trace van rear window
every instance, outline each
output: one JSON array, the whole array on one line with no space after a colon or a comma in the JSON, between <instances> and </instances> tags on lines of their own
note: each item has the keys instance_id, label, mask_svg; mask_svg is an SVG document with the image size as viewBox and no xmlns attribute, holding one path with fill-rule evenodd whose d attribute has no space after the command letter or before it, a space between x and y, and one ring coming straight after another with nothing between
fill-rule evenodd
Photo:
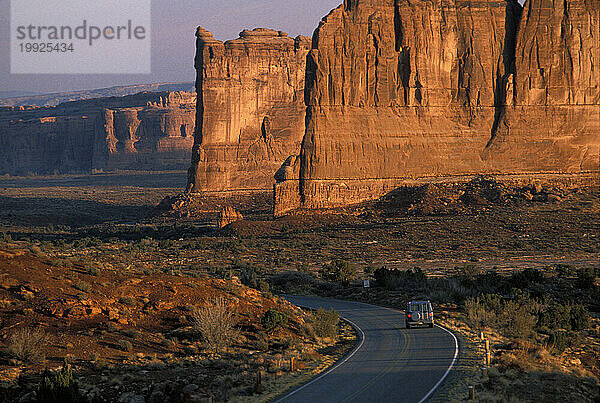
<instances>
[{"instance_id":1,"label":"van rear window","mask_svg":"<svg viewBox=\"0 0 600 403\"><path fill-rule=\"evenodd\" d=\"M416 312L427 312L432 311L432 306L428 303L413 303L409 304L409 311Z\"/></svg>"}]
</instances>

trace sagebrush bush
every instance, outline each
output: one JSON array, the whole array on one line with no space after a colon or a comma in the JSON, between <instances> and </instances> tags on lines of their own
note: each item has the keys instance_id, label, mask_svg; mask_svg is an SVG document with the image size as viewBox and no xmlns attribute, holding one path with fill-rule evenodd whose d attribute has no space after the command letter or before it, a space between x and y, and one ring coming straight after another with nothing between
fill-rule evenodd
<instances>
[{"instance_id":1,"label":"sagebrush bush","mask_svg":"<svg viewBox=\"0 0 600 403\"><path fill-rule=\"evenodd\" d=\"M46 369L42 375L42 379L36 391L36 401L42 403L73 403L88 402L81 393L78 385L74 378L70 365L65 362L59 371L53 372Z\"/></svg>"},{"instance_id":2,"label":"sagebrush bush","mask_svg":"<svg viewBox=\"0 0 600 403\"><path fill-rule=\"evenodd\" d=\"M125 297L121 297L118 299L119 303L120 303L127 306L135 306L136 302L135 298L134 298L130 296L123 296Z\"/></svg>"},{"instance_id":3,"label":"sagebrush bush","mask_svg":"<svg viewBox=\"0 0 600 403\"><path fill-rule=\"evenodd\" d=\"M286 325L288 321L288 317L286 313L278 311L278 310L271 308L264 313L261 319L261 323L264 328L267 332L271 332L277 329Z\"/></svg>"},{"instance_id":4,"label":"sagebrush bush","mask_svg":"<svg viewBox=\"0 0 600 403\"><path fill-rule=\"evenodd\" d=\"M507 337L522 339L528 338L532 333L539 318L531 312L536 310L538 305L532 300L523 300L523 296L514 300L505 299L498 295L492 294L488 294L481 297L467 299L465 302L465 311L467 315L467 320L470 326L477 331L487 327L498 330Z\"/></svg>"},{"instance_id":5,"label":"sagebrush bush","mask_svg":"<svg viewBox=\"0 0 600 403\"><path fill-rule=\"evenodd\" d=\"M208 306L197 308L192 315L193 328L201 337L208 346L217 352L233 343L239 335L239 331L236 327L237 323L234 311L229 307L223 298L217 298L210 301Z\"/></svg>"},{"instance_id":6,"label":"sagebrush bush","mask_svg":"<svg viewBox=\"0 0 600 403\"><path fill-rule=\"evenodd\" d=\"M487 310L485 306L481 302L478 296L477 298L470 298L465 301L465 312L467 316L467 322L471 328L478 331L482 330L489 325L489 315Z\"/></svg>"},{"instance_id":7,"label":"sagebrush bush","mask_svg":"<svg viewBox=\"0 0 600 403\"><path fill-rule=\"evenodd\" d=\"M537 321L537 317L531 314L530 308L526 305L513 301L507 301L504 306L504 315L499 322L501 332L506 336L511 338L524 339L528 338L533 332Z\"/></svg>"},{"instance_id":8,"label":"sagebrush bush","mask_svg":"<svg viewBox=\"0 0 600 403\"><path fill-rule=\"evenodd\" d=\"M33 363L40 363L45 361L45 352L48 341L48 336L42 329L36 329L22 328L12 333L9 337L7 350L9 355L21 361Z\"/></svg>"},{"instance_id":9,"label":"sagebrush bush","mask_svg":"<svg viewBox=\"0 0 600 403\"><path fill-rule=\"evenodd\" d=\"M509 281L514 288L521 289L525 289L533 283L544 283L544 276L542 272L538 269L532 268L527 268L519 272L514 273L509 279Z\"/></svg>"},{"instance_id":10,"label":"sagebrush bush","mask_svg":"<svg viewBox=\"0 0 600 403\"><path fill-rule=\"evenodd\" d=\"M420 268L416 267L412 269L404 270L391 270L384 267L374 270L375 284L378 286L384 287L389 290L396 290L402 288L410 288L414 290L423 290L427 285L427 276Z\"/></svg>"},{"instance_id":11,"label":"sagebrush bush","mask_svg":"<svg viewBox=\"0 0 600 403\"><path fill-rule=\"evenodd\" d=\"M269 349L270 342L269 335L263 332L259 332L257 336L256 342L255 345L257 349L257 350L264 351L268 351Z\"/></svg>"},{"instance_id":12,"label":"sagebrush bush","mask_svg":"<svg viewBox=\"0 0 600 403\"><path fill-rule=\"evenodd\" d=\"M90 283L84 281L80 281L76 283L75 283L73 287L78 290L85 292L89 292L90 291L92 287Z\"/></svg>"},{"instance_id":13,"label":"sagebrush bush","mask_svg":"<svg viewBox=\"0 0 600 403\"><path fill-rule=\"evenodd\" d=\"M585 289L589 289L594 287L596 278L596 271L592 268L582 268L577 271L577 277L576 284L578 288Z\"/></svg>"},{"instance_id":14,"label":"sagebrush bush","mask_svg":"<svg viewBox=\"0 0 600 403\"><path fill-rule=\"evenodd\" d=\"M566 348L568 339L566 331L556 330L551 333L548 343L548 348L552 354L559 354L563 353Z\"/></svg>"},{"instance_id":15,"label":"sagebrush bush","mask_svg":"<svg viewBox=\"0 0 600 403\"><path fill-rule=\"evenodd\" d=\"M310 322L317 336L322 337L336 338L338 334L339 315L334 309L328 310L321 308L311 314L311 318Z\"/></svg>"},{"instance_id":16,"label":"sagebrush bush","mask_svg":"<svg viewBox=\"0 0 600 403\"><path fill-rule=\"evenodd\" d=\"M553 302L546 307L542 312L538 324L541 327L546 327L550 329L564 329L569 330L571 329L570 316L570 308L566 305Z\"/></svg>"},{"instance_id":17,"label":"sagebrush bush","mask_svg":"<svg viewBox=\"0 0 600 403\"><path fill-rule=\"evenodd\" d=\"M127 340L120 340L118 343L120 349L125 352L129 352L133 351L133 346L131 342Z\"/></svg>"},{"instance_id":18,"label":"sagebrush bush","mask_svg":"<svg viewBox=\"0 0 600 403\"><path fill-rule=\"evenodd\" d=\"M570 307L570 318L571 330L578 331L588 329L590 326L590 316L588 311L582 304L577 304Z\"/></svg>"},{"instance_id":19,"label":"sagebrush bush","mask_svg":"<svg viewBox=\"0 0 600 403\"><path fill-rule=\"evenodd\" d=\"M347 261L336 259L331 264L326 266L322 271L322 275L324 279L329 281L342 283L343 284L348 284L354 280L358 277L358 273L351 263Z\"/></svg>"}]
</instances>

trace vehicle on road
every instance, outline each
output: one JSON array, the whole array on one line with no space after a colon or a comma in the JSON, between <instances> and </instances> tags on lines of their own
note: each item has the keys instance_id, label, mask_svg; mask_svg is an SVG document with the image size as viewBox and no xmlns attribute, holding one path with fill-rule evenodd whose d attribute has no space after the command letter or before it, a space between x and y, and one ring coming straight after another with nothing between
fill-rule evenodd
<instances>
[{"instance_id":1,"label":"vehicle on road","mask_svg":"<svg viewBox=\"0 0 600 403\"><path fill-rule=\"evenodd\" d=\"M409 329L414 326L421 326L425 325L431 328L435 327L434 326L434 321L433 308L431 302L428 300L424 300L420 301L411 301L407 304L406 315L406 328Z\"/></svg>"}]
</instances>

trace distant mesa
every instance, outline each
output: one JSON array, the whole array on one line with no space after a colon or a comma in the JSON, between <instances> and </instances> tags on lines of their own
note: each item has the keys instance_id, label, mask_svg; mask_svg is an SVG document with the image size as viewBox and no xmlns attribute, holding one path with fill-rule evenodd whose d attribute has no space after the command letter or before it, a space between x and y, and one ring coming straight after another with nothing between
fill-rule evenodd
<instances>
[{"instance_id":1,"label":"distant mesa","mask_svg":"<svg viewBox=\"0 0 600 403\"><path fill-rule=\"evenodd\" d=\"M88 173L94 170L104 171L123 170L183 170L189 167L189 157L193 144L196 107L196 94L191 92L144 92L138 94L121 97L97 98L64 103L54 107L21 106L0 108L0 174L20 175L66 173Z\"/></svg>"}]
</instances>

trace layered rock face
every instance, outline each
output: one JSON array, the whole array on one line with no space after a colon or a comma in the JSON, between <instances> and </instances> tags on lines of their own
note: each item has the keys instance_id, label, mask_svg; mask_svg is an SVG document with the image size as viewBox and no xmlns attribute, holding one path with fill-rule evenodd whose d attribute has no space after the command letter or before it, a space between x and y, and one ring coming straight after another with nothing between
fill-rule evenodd
<instances>
[{"instance_id":1,"label":"layered rock face","mask_svg":"<svg viewBox=\"0 0 600 403\"><path fill-rule=\"evenodd\" d=\"M54 107L18 107L0 108L0 173L13 175L88 172L93 169L104 170L129 169L134 170L154 170L185 169L189 164L189 156L192 148L195 119L195 93L167 92L163 93L144 93L123 97L102 98L65 103Z\"/></svg>"},{"instance_id":2,"label":"layered rock face","mask_svg":"<svg viewBox=\"0 0 600 403\"><path fill-rule=\"evenodd\" d=\"M304 134L305 120L304 88L306 59L310 46L310 38L300 37L293 39L283 32L259 28L252 31L245 30L240 34L240 38L223 43L214 39L211 33L198 27L196 61L198 94L195 142L189 174L189 190L194 192L232 190L271 189L275 181L273 175L289 155L298 152Z\"/></svg>"},{"instance_id":3,"label":"layered rock face","mask_svg":"<svg viewBox=\"0 0 600 403\"><path fill-rule=\"evenodd\" d=\"M313 47L308 57L306 90L307 126L299 159L287 161L275 190L276 214L298 207L314 208L339 206L379 197L410 178L456 176L491 173L508 174L551 172L574 173L599 170L600 109L599 2L588 0L528 0L525 10L514 0L455 1L451 0L348 0L323 19L313 38Z\"/></svg>"},{"instance_id":4,"label":"layered rock face","mask_svg":"<svg viewBox=\"0 0 600 403\"><path fill-rule=\"evenodd\" d=\"M591 0L566 0L561 2L548 0L528 0L523 11L516 43L515 72L507 86L505 108L484 156L492 162L494 167L503 171L511 170L515 166L530 171L561 171L565 172L598 171L599 165L600 120L600 2Z\"/></svg>"}]
</instances>

